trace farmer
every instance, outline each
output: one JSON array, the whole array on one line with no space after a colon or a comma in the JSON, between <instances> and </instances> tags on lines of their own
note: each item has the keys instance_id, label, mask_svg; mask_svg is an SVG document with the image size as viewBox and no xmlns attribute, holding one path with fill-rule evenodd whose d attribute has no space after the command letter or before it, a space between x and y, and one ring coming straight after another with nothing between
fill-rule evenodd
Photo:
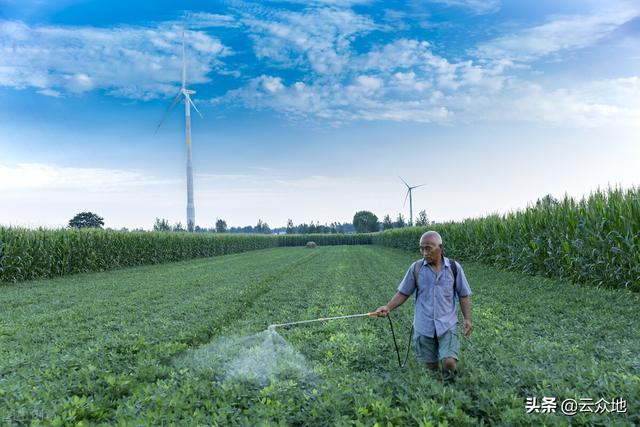
<instances>
[{"instance_id":1,"label":"farmer","mask_svg":"<svg viewBox=\"0 0 640 427\"><path fill-rule=\"evenodd\" d=\"M436 231L428 231L420 237L420 251L423 258L411 265L398 287L398 291L388 303L378 308L375 312L376 316L385 317L393 310L404 303L413 293L417 292L414 317L414 326L415 332L413 344L418 362L423 363L433 372L437 371L441 360L445 373L451 374L455 372L460 347L456 328L458 319L455 303L454 292L458 296L461 309L464 317L463 330L465 337L469 337L472 331L471 308L470 298L471 290L461 266L456 263L457 271L456 285L454 290L454 274L450 260L442 255L442 238Z\"/></svg>"}]
</instances>

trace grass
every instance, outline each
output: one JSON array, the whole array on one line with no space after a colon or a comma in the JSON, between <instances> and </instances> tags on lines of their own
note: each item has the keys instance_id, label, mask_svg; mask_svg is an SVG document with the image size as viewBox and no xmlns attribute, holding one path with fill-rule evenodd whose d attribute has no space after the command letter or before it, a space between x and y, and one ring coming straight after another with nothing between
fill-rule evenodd
<instances>
[{"instance_id":1,"label":"grass","mask_svg":"<svg viewBox=\"0 0 640 427\"><path fill-rule=\"evenodd\" d=\"M307 361L315 378L282 377L265 386L246 381L221 379L218 374L177 367L175 361L189 352L219 338L247 336L264 330L270 323L365 312L387 302L415 255L404 251L373 246L335 246L311 250L303 248L275 248L205 259L0 286L0 424L28 424L243 425L436 425L447 423L451 425L631 425L640 423L640 337L637 293L578 286L550 279L497 270L475 263L462 262L473 291L474 335L462 342L461 371L453 384L427 375L411 355L406 369L399 370L386 320L364 318L297 327L278 331ZM547 396L566 398L627 398L627 414L580 413L573 417L557 414L525 414L525 398ZM404 347L413 310L411 301L392 314Z\"/></svg>"}]
</instances>

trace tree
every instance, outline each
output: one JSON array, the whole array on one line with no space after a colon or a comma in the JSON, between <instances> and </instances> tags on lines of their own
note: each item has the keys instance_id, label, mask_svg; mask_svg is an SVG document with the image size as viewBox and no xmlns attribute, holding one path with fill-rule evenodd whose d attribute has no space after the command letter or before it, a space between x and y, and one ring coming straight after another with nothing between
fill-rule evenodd
<instances>
[{"instance_id":1,"label":"tree","mask_svg":"<svg viewBox=\"0 0 640 427\"><path fill-rule=\"evenodd\" d=\"M415 224L417 226L425 226L429 224L429 223L426 212L425 210L421 210L418 215L418 217Z\"/></svg>"},{"instance_id":2,"label":"tree","mask_svg":"<svg viewBox=\"0 0 640 427\"><path fill-rule=\"evenodd\" d=\"M178 222L176 223L175 223L172 229L172 231L177 232L182 232L186 231L181 223L182 222Z\"/></svg>"},{"instance_id":3,"label":"tree","mask_svg":"<svg viewBox=\"0 0 640 427\"><path fill-rule=\"evenodd\" d=\"M403 215L401 214L403 213L399 213L396 222L394 223L394 227L397 228L402 228L406 226L406 223Z\"/></svg>"},{"instance_id":4,"label":"tree","mask_svg":"<svg viewBox=\"0 0 640 427\"><path fill-rule=\"evenodd\" d=\"M536 201L536 207L539 208L551 208L558 205L559 201L550 194L548 194Z\"/></svg>"},{"instance_id":5,"label":"tree","mask_svg":"<svg viewBox=\"0 0 640 427\"><path fill-rule=\"evenodd\" d=\"M154 231L171 231L171 227L168 220L164 219L161 219L156 217L156 219L153 228Z\"/></svg>"},{"instance_id":6,"label":"tree","mask_svg":"<svg viewBox=\"0 0 640 427\"><path fill-rule=\"evenodd\" d=\"M217 218L215 225L216 232L219 233L223 233L227 232L227 223L223 219Z\"/></svg>"},{"instance_id":7,"label":"tree","mask_svg":"<svg viewBox=\"0 0 640 427\"><path fill-rule=\"evenodd\" d=\"M262 221L263 220L259 219L257 224L255 228L255 231L258 233L262 233L266 234L270 233L270 229L267 223Z\"/></svg>"},{"instance_id":8,"label":"tree","mask_svg":"<svg viewBox=\"0 0 640 427\"><path fill-rule=\"evenodd\" d=\"M392 229L393 227L393 223L391 220L389 215L387 213L384 218L382 224L383 230Z\"/></svg>"},{"instance_id":9,"label":"tree","mask_svg":"<svg viewBox=\"0 0 640 427\"><path fill-rule=\"evenodd\" d=\"M103 218L94 213L90 212L82 212L75 215L69 222L68 227L71 228L101 228L104 224Z\"/></svg>"},{"instance_id":10,"label":"tree","mask_svg":"<svg viewBox=\"0 0 640 427\"><path fill-rule=\"evenodd\" d=\"M378 217L371 212L367 211L359 211L354 215L353 222L356 232L360 233L369 232L374 232L378 231Z\"/></svg>"},{"instance_id":11,"label":"tree","mask_svg":"<svg viewBox=\"0 0 640 427\"><path fill-rule=\"evenodd\" d=\"M286 234L293 234L294 232L294 225L292 219L288 219L287 222L286 230Z\"/></svg>"}]
</instances>

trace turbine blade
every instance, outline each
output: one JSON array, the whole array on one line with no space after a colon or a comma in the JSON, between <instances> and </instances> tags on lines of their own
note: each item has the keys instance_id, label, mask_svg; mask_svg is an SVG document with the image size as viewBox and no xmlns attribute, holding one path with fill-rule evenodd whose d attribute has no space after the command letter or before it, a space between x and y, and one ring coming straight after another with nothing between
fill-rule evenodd
<instances>
[{"instance_id":1,"label":"turbine blade","mask_svg":"<svg viewBox=\"0 0 640 427\"><path fill-rule=\"evenodd\" d=\"M404 208L406 205L407 198L409 197L409 196L411 189L409 189L406 194L403 205Z\"/></svg>"},{"instance_id":2,"label":"turbine blade","mask_svg":"<svg viewBox=\"0 0 640 427\"><path fill-rule=\"evenodd\" d=\"M420 185L418 185L410 188L414 189L425 185L426 184L422 184Z\"/></svg>"},{"instance_id":3,"label":"turbine blade","mask_svg":"<svg viewBox=\"0 0 640 427\"><path fill-rule=\"evenodd\" d=\"M203 116L197 108L190 97L188 97L188 99L191 105L195 110L202 119L203 117Z\"/></svg>"},{"instance_id":4,"label":"turbine blade","mask_svg":"<svg viewBox=\"0 0 640 427\"><path fill-rule=\"evenodd\" d=\"M186 69L185 50L185 42L184 29L182 32L182 89L186 88Z\"/></svg>"},{"instance_id":5,"label":"turbine blade","mask_svg":"<svg viewBox=\"0 0 640 427\"><path fill-rule=\"evenodd\" d=\"M164 122L168 116L178 103L182 94L182 89L180 89L174 100L170 106L165 112L154 133L154 134L157 133L161 126Z\"/></svg>"},{"instance_id":6,"label":"turbine blade","mask_svg":"<svg viewBox=\"0 0 640 427\"><path fill-rule=\"evenodd\" d=\"M406 181L399 176L398 176L407 187L407 188L411 188L410 187L406 182Z\"/></svg>"}]
</instances>

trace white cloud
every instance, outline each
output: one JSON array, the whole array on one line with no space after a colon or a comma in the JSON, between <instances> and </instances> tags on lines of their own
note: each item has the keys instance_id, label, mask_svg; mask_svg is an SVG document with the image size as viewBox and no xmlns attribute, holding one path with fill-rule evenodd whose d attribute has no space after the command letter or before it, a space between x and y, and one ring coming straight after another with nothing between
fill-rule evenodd
<instances>
[{"instance_id":1,"label":"white cloud","mask_svg":"<svg viewBox=\"0 0 640 427\"><path fill-rule=\"evenodd\" d=\"M312 5L319 5L340 7L344 7L348 8L354 5L363 4L369 4L374 2L376 0L269 0L272 1L283 2L287 3L296 4L303 4L307 6Z\"/></svg>"},{"instance_id":2,"label":"white cloud","mask_svg":"<svg viewBox=\"0 0 640 427\"><path fill-rule=\"evenodd\" d=\"M569 84L562 89L535 82L524 74L532 72L517 61L525 58L530 59L562 50L584 47L600 39L634 16L633 8L612 8L608 13L594 13L588 16L555 17L546 24L489 42L479 47L474 53L481 54L480 59L454 62L433 52L431 43L425 40L401 38L371 45L367 50L356 49L354 44L373 30L388 31L368 18L357 15L354 11L331 8L311 7L295 12L278 12L246 15L243 19L254 39L256 54L261 60L286 70L293 68L303 72L303 76L297 78L272 72L249 80L246 86L229 92L215 102L239 103L254 109L271 109L290 116L312 120L327 120L338 124L353 120L385 120L447 123L489 121L525 122L546 125L575 125L634 124L638 106L621 92L615 99L607 91L618 87L620 83L603 83L608 89L598 89L597 83ZM464 2L466 6L481 9L480 2ZM497 2L489 2L486 9L497 7Z\"/></svg>"},{"instance_id":3,"label":"white cloud","mask_svg":"<svg viewBox=\"0 0 640 427\"><path fill-rule=\"evenodd\" d=\"M246 86L229 92L213 102L240 103L255 109L273 109L288 115L313 119L318 118L341 122L349 120L378 120L437 122L450 122L457 107L439 102L448 94L463 89L499 90L504 83L504 70L508 68L508 61L482 65L471 62L451 63L446 58L433 54L429 41L403 38L373 45L364 52L355 48L354 43L374 30L390 30L376 24L370 18L358 15L354 11L325 7L310 7L299 11L270 11L250 9L242 19L254 41L254 50L259 60L286 70L297 69L305 74L303 78L287 79L274 73L250 79Z\"/></svg>"},{"instance_id":4,"label":"white cloud","mask_svg":"<svg viewBox=\"0 0 640 427\"><path fill-rule=\"evenodd\" d=\"M377 27L369 18L357 14L350 10L343 10L331 8L322 8L296 12L279 12L265 20L254 16L247 16L243 19L254 42L254 50L258 59L271 61L281 66L298 66L304 70L308 69L319 75L340 75L348 66L349 60L353 53L351 43L356 37L367 33Z\"/></svg>"},{"instance_id":5,"label":"white cloud","mask_svg":"<svg viewBox=\"0 0 640 427\"><path fill-rule=\"evenodd\" d=\"M288 115L313 119L317 118L340 122L351 120L378 120L436 122L450 122L459 106L454 103L448 105L441 102L462 88L468 90L497 91L503 86L505 78L503 72L510 65L506 61L482 66L469 61L454 63L432 53L429 42L409 39L398 39L385 44L373 45L369 51L358 54L347 44L344 49L333 50L342 57L335 61L333 70L330 74L318 73L309 75L302 81L287 82L281 76L265 75L252 79L247 86L230 92L221 100L233 103L241 103L251 108L276 110ZM286 26L279 30L283 37L296 37L297 29ZM311 55L301 55L297 60L305 60L311 63L318 57ZM315 63L310 67L318 71L322 69ZM279 60L281 55L277 52L271 52ZM273 46L279 43L268 43Z\"/></svg>"},{"instance_id":6,"label":"white cloud","mask_svg":"<svg viewBox=\"0 0 640 427\"><path fill-rule=\"evenodd\" d=\"M481 57L489 59L506 59L518 61L532 61L544 56L566 50L584 48L593 44L606 37L623 24L640 15L638 8L625 9L581 15L553 16L547 23L497 38L486 43L480 44L474 53Z\"/></svg>"},{"instance_id":7,"label":"white cloud","mask_svg":"<svg viewBox=\"0 0 640 427\"><path fill-rule=\"evenodd\" d=\"M62 95L59 91L48 89L43 89L36 92L46 96L60 98L58 97L62 97Z\"/></svg>"},{"instance_id":8,"label":"white cloud","mask_svg":"<svg viewBox=\"0 0 640 427\"><path fill-rule=\"evenodd\" d=\"M193 29L198 28L225 27L232 28L237 27L240 25L234 17L227 15L214 14L205 12L186 12L183 17L182 21L184 22L186 27Z\"/></svg>"},{"instance_id":9,"label":"white cloud","mask_svg":"<svg viewBox=\"0 0 640 427\"><path fill-rule=\"evenodd\" d=\"M430 44L426 41L422 41L407 39L399 39L383 45L374 46L370 51L354 58L354 68L358 68L366 70L376 70L385 71L405 68L406 69L428 63L433 60L433 56L430 50Z\"/></svg>"},{"instance_id":10,"label":"white cloud","mask_svg":"<svg viewBox=\"0 0 640 427\"><path fill-rule=\"evenodd\" d=\"M437 102L442 93L431 89L432 83L415 80L415 76L403 76L399 84L397 75L390 77L391 81L387 82L379 76L362 75L355 77L350 83L326 85L322 82L316 82L310 85L302 82L296 82L290 86L283 85L275 92L268 91L264 86L264 81L269 77L263 76L253 80L247 87L227 93L227 99L234 102L241 102L252 108L261 109L267 108L276 110L288 115L310 119L321 118L337 123L355 120L385 120L396 121L441 122L449 121L452 112ZM416 88L420 89L421 93L417 92Z\"/></svg>"},{"instance_id":11,"label":"white cloud","mask_svg":"<svg viewBox=\"0 0 640 427\"><path fill-rule=\"evenodd\" d=\"M0 165L0 191L9 192L26 190L33 191L38 190L47 191L86 190L95 193L125 191L134 189L170 186L182 183L182 179L159 179L142 170L103 168L84 168L59 166L54 164L34 163L23 163L14 165ZM259 192L268 187L277 192L285 188L312 189L321 187L329 190L335 183L332 178L319 175L303 176L284 176L281 172L255 167L257 173L243 174L195 173L195 180L203 189L209 187L222 187L215 191L225 189L232 193L242 189L253 192Z\"/></svg>"},{"instance_id":12,"label":"white cloud","mask_svg":"<svg viewBox=\"0 0 640 427\"><path fill-rule=\"evenodd\" d=\"M350 9L355 2L319 1L295 11L264 8L257 4L238 6L236 17L204 13L185 13L184 19L195 28L221 27L238 28L249 36L259 63L256 68L242 68L247 84L211 101L239 104L256 109L271 109L289 116L326 120L339 123L351 120L382 120L450 123L456 120L471 121L535 121L550 124L572 123L628 123L635 119L638 106L629 95L637 86L633 77L625 83L621 80L568 85L563 88L548 87L513 71L526 65L520 63L569 49L577 49L595 43L638 14L635 8L612 7L609 12L580 16L554 16L545 24L504 36L479 46L474 52L480 59L454 61L434 53L431 41L403 37L369 45L365 50L355 45L371 32L392 30ZM20 22L0 21L0 85L19 88L34 87L40 94L57 97L100 89L110 95L134 99L148 99L174 94L180 74L180 27L175 23L168 22L146 27L121 26L110 29L83 27L29 26ZM200 31L188 32L189 82L206 83L212 70L239 78L241 72L225 70L219 59L231 53L219 40ZM469 7L479 13L498 7L498 2L441 0L449 5Z\"/></svg>"},{"instance_id":13,"label":"white cloud","mask_svg":"<svg viewBox=\"0 0 640 427\"><path fill-rule=\"evenodd\" d=\"M396 86L400 90L404 92L411 91L422 92L432 86L430 82L426 80L420 80L415 77L417 77L415 72L411 71L412 72L397 72L393 75L395 82L392 81L391 84Z\"/></svg>"},{"instance_id":14,"label":"white cloud","mask_svg":"<svg viewBox=\"0 0 640 427\"><path fill-rule=\"evenodd\" d=\"M500 0L431 0L432 2L444 4L448 6L456 7L460 7L469 10L474 13L479 15L484 14L495 12L500 8L501 2Z\"/></svg>"},{"instance_id":15,"label":"white cloud","mask_svg":"<svg viewBox=\"0 0 640 427\"><path fill-rule=\"evenodd\" d=\"M265 76L255 79L246 87L229 93L228 98L256 109L272 109L294 117L327 120L336 123L358 120L387 120L391 121L451 123L455 120L462 122L487 122L528 123L541 125L589 127L611 125L640 126L640 77L605 80L576 84L562 88L551 89L538 84L502 75L498 71L476 67L468 63L457 64L456 73L451 75L455 88L451 87L452 83L442 82L439 76L423 80L414 72L405 73L397 72L390 76L358 76L348 83L327 85L319 81L308 84L299 81L286 86L280 78ZM277 90L269 90L263 82L277 82Z\"/></svg>"},{"instance_id":16,"label":"white cloud","mask_svg":"<svg viewBox=\"0 0 640 427\"><path fill-rule=\"evenodd\" d=\"M81 94L96 89L118 96L137 99L150 99L172 94L181 75L181 27L168 23L161 23L154 27L141 27L123 26L105 29L93 27L31 26L22 22L2 21L0 25L0 85L20 89L28 87L39 89L39 93L50 96L59 96L65 93ZM192 83L203 83L209 81L208 73L221 66L219 58L229 54L229 50L217 39L202 32L190 31L186 33L187 42L188 81Z\"/></svg>"},{"instance_id":17,"label":"white cloud","mask_svg":"<svg viewBox=\"0 0 640 427\"><path fill-rule=\"evenodd\" d=\"M261 77L262 81L261 84L267 91L271 93L275 93L281 91L284 87L282 83L282 79L278 77L263 76Z\"/></svg>"},{"instance_id":18,"label":"white cloud","mask_svg":"<svg viewBox=\"0 0 640 427\"><path fill-rule=\"evenodd\" d=\"M72 75L64 76L64 78L67 82L67 87L71 92L76 93L81 93L92 90L94 88L94 84L93 79L84 73L78 73Z\"/></svg>"},{"instance_id":19,"label":"white cloud","mask_svg":"<svg viewBox=\"0 0 640 427\"><path fill-rule=\"evenodd\" d=\"M185 184L182 178L157 180L146 172L134 170L62 167L50 164L33 163L14 165L0 165L0 200L4 201L0 214L0 225L11 225L64 227L72 216L78 212L90 210L104 217L106 227L138 227L151 228L156 217L167 218L172 223L180 221L185 224ZM336 189L343 189L349 196L347 201L340 202L347 215L353 215L362 202L362 195L370 186L369 179L360 176L330 177L313 173L291 174L261 169L247 174L214 174L204 173L195 175L195 199L197 224L212 228L216 217L226 219L230 226L253 224L260 218L273 226L283 226L289 216L298 222L314 220L331 221L349 219L336 217L334 204ZM375 205L382 205L375 193L367 197ZM265 208L256 213L256 205ZM298 200L294 207L290 200ZM47 213L45 217L41 216L44 209Z\"/></svg>"},{"instance_id":20,"label":"white cloud","mask_svg":"<svg viewBox=\"0 0 640 427\"><path fill-rule=\"evenodd\" d=\"M460 112L460 116L473 121L524 123L585 128L616 125L636 127L640 126L640 76L631 78L613 79L582 83L558 89L549 89L538 84L519 81L510 81L503 90L491 96L467 97L467 103ZM455 100L455 102L462 106L461 100Z\"/></svg>"},{"instance_id":21,"label":"white cloud","mask_svg":"<svg viewBox=\"0 0 640 427\"><path fill-rule=\"evenodd\" d=\"M380 89L383 85L383 81L379 78L363 75L356 77L354 84L349 87L356 88L357 91L361 91L369 94L374 93Z\"/></svg>"},{"instance_id":22,"label":"white cloud","mask_svg":"<svg viewBox=\"0 0 640 427\"><path fill-rule=\"evenodd\" d=\"M11 166L0 164L0 190L4 191L21 190L58 190L79 189L109 191L121 190L128 187L155 184L161 184L165 182L153 178L140 171L115 169L63 167L53 165L37 163L24 163Z\"/></svg>"}]
</instances>

